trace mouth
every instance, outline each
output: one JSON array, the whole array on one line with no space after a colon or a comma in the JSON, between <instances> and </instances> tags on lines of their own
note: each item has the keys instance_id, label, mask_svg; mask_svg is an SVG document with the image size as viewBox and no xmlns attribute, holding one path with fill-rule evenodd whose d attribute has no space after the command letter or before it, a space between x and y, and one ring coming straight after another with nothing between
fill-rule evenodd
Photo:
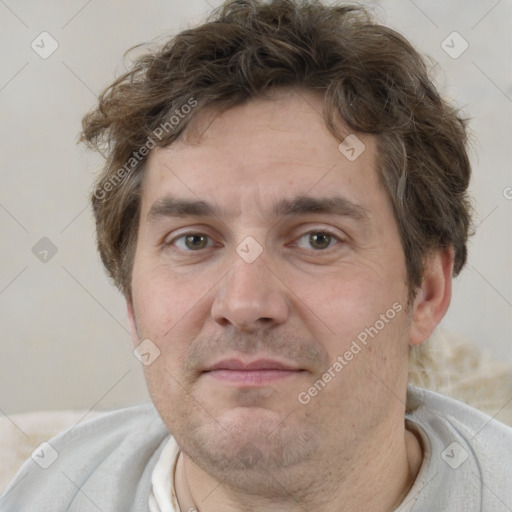
<instances>
[{"instance_id":1,"label":"mouth","mask_svg":"<svg viewBox=\"0 0 512 512\"><path fill-rule=\"evenodd\" d=\"M275 381L292 377L305 372L300 368L276 360L262 359L249 362L245 362L238 359L226 359L215 364L203 372L209 377L218 380L239 385L250 386L256 386L268 384Z\"/></svg>"}]
</instances>

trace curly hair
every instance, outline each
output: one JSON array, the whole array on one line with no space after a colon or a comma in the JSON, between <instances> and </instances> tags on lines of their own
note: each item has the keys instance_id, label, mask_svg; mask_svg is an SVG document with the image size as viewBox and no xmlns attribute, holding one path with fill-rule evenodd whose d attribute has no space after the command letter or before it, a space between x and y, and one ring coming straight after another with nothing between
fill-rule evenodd
<instances>
[{"instance_id":1,"label":"curly hair","mask_svg":"<svg viewBox=\"0 0 512 512\"><path fill-rule=\"evenodd\" d=\"M339 140L344 126L355 132L375 135L377 142L379 178L390 198L404 251L410 301L423 278L425 258L438 248L454 247L454 276L458 275L466 261L472 210L467 191L471 172L467 149L466 120L440 96L430 79L424 60L405 38L391 29L376 23L363 7L352 5L324 5L320 1L290 0L232 0L215 10L205 24L183 31L135 60L130 70L118 78L100 95L98 106L84 117L81 141L105 154L106 162L92 194L99 252L109 274L126 297L131 295L131 273L137 236L141 186L148 152L155 146L167 147L181 136L197 113L208 107L219 113L255 98L266 98L274 87L303 87L324 94L323 117L328 128Z\"/></svg>"}]
</instances>

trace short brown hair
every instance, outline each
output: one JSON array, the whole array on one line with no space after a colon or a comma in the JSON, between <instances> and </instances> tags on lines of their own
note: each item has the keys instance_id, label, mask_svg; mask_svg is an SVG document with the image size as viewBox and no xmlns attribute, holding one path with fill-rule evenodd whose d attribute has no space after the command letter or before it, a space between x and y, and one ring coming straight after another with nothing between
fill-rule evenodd
<instances>
[{"instance_id":1,"label":"short brown hair","mask_svg":"<svg viewBox=\"0 0 512 512\"><path fill-rule=\"evenodd\" d=\"M100 95L98 107L84 117L81 140L106 153L106 164L97 182L92 201L96 222L99 252L106 269L118 287L128 296L139 220L140 195L145 159L135 154L151 140L153 145L167 146L180 137L196 114L208 106L219 113L257 97L264 97L274 87L302 87L324 93L324 117L327 127L339 139L341 125L357 132L375 135L377 140L380 178L391 200L405 256L410 299L423 278L425 257L436 249L453 246L455 251L454 275L458 274L466 262L471 213L467 190L470 178L470 165L466 149L465 121L441 98L430 79L423 59L403 37L391 29L373 22L368 13L359 6L347 5L327 6L318 1L288 0L232 0L217 9L205 24L182 32L161 46L137 59L130 70L118 79ZM154 133L165 123L172 125L156 142ZM194 101L194 108L184 115L184 106ZM169 119L179 114L179 123L169 123Z\"/></svg>"}]
</instances>

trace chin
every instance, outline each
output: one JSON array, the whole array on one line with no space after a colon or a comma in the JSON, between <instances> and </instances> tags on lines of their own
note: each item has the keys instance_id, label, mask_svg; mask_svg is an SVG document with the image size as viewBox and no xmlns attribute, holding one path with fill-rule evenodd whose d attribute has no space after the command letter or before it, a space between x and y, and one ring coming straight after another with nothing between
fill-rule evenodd
<instances>
[{"instance_id":1,"label":"chin","mask_svg":"<svg viewBox=\"0 0 512 512\"><path fill-rule=\"evenodd\" d=\"M186 433L183 439L176 439L186 455L205 471L218 478L226 479L235 478L240 485L247 480L243 487L252 486L257 482L260 489L262 485L276 484L273 474L282 475L284 469L306 467L314 457L318 457L320 440L318 431L296 420L292 422L293 415L284 419L276 413L266 409L238 407L227 412L214 420L211 416L207 422L203 417L201 423L190 425L181 431Z\"/></svg>"}]
</instances>

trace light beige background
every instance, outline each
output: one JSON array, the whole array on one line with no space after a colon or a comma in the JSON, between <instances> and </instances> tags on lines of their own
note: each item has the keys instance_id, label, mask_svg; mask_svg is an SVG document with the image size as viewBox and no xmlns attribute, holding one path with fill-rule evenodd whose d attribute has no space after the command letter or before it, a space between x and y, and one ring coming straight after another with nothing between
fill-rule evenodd
<instances>
[{"instance_id":1,"label":"light beige background","mask_svg":"<svg viewBox=\"0 0 512 512\"><path fill-rule=\"evenodd\" d=\"M147 400L141 367L132 354L123 300L106 279L95 249L93 225L87 197L101 159L75 144L83 114L93 106L97 94L125 69L121 55L129 47L182 29L203 19L217 0L158 1L110 0L51 1L0 0L0 133L1 155L0 220L2 245L0 275L0 412L6 413L65 408L108 409ZM466 334L499 359L512 362L512 189L511 156L512 134L512 45L511 36L512 2L491 0L471 1L383 0L373 6L380 19L408 37L419 49L437 61L436 78L443 91L457 103L472 120L474 176L472 188L477 214L478 233L471 242L469 264L455 283L451 309L442 325ZM440 47L443 40L455 30L470 44L467 50L455 60ZM46 30L58 43L58 49L45 60L31 48L31 42ZM49 237L58 251L46 264L38 260L31 249L42 237Z\"/></svg>"}]
</instances>

